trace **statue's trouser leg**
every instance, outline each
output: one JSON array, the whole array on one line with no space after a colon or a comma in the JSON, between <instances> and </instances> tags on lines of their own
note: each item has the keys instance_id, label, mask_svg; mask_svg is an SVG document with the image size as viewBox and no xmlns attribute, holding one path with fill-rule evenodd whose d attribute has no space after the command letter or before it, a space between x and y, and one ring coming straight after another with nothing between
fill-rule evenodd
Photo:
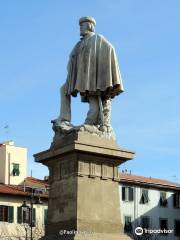
<instances>
[{"instance_id":1,"label":"statue's trouser leg","mask_svg":"<svg viewBox=\"0 0 180 240\"><path fill-rule=\"evenodd\" d=\"M106 127L111 127L111 98L110 98L108 99L107 99L103 101L102 100L103 108L104 121L103 125L108 126Z\"/></svg>"},{"instance_id":2,"label":"statue's trouser leg","mask_svg":"<svg viewBox=\"0 0 180 240\"><path fill-rule=\"evenodd\" d=\"M96 96L91 96L88 98L89 102L89 110L87 114L86 121L85 119L85 124L93 125L97 125L98 123L99 110L99 106L98 97Z\"/></svg>"},{"instance_id":3,"label":"statue's trouser leg","mask_svg":"<svg viewBox=\"0 0 180 240\"><path fill-rule=\"evenodd\" d=\"M61 102L60 113L60 118L59 116L60 121L66 121L71 122L71 96L66 94L66 84L64 84L60 89Z\"/></svg>"}]
</instances>

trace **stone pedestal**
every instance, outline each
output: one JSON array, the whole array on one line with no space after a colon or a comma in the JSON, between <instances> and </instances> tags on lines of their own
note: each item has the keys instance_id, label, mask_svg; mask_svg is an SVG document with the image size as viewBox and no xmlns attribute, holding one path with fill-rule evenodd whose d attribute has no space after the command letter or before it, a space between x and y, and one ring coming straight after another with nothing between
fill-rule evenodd
<instances>
[{"instance_id":1,"label":"stone pedestal","mask_svg":"<svg viewBox=\"0 0 180 240\"><path fill-rule=\"evenodd\" d=\"M123 240L127 239L123 232L120 216L119 191L118 187L119 183L118 166L122 163L133 158L134 152L119 148L115 142L107 139L102 139L93 135L80 132L78 133L72 133L53 144L49 150L34 155L36 161L48 166L50 173L50 188L48 212L48 223L45 230L45 235L44 239L54 240L58 239L62 240L67 239L71 240L75 239L79 240L83 239L100 240Z\"/></svg>"}]
</instances>

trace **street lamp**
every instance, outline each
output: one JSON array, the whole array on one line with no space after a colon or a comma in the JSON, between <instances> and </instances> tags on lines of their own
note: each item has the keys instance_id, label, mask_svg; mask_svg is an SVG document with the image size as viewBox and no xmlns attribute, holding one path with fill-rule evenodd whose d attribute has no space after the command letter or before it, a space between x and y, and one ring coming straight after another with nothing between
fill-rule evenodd
<instances>
[{"instance_id":1,"label":"street lamp","mask_svg":"<svg viewBox=\"0 0 180 240\"><path fill-rule=\"evenodd\" d=\"M30 237L31 240L33 240L33 232L32 232L34 224L33 221L33 205L43 204L43 203L40 199L40 197L35 199L34 201L34 194L31 195L30 203L30 207L27 205L25 199L23 202L22 206L21 206L24 210L29 212L29 219L30 221L28 223L30 227L31 232ZM26 239L27 237L27 231L26 233Z\"/></svg>"}]
</instances>

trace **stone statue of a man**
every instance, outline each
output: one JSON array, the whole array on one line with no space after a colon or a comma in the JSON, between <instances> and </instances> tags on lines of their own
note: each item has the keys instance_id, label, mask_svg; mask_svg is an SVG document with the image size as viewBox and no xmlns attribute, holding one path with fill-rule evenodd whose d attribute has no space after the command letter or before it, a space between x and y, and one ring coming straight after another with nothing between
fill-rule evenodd
<instances>
[{"instance_id":1,"label":"stone statue of a man","mask_svg":"<svg viewBox=\"0 0 180 240\"><path fill-rule=\"evenodd\" d=\"M82 102L89 102L89 110L84 124L94 126L100 130L98 131L109 131L111 128L111 99L122 92L124 90L116 56L114 47L101 35L95 33L95 28L96 22L94 18L90 17L83 17L79 20L81 40L74 47L70 55L67 69L68 73L66 83L60 88L61 100L60 116L54 121L53 121L55 128L59 128L63 130L69 130L73 128L71 121L71 96L76 97L79 92L81 96Z\"/></svg>"}]
</instances>

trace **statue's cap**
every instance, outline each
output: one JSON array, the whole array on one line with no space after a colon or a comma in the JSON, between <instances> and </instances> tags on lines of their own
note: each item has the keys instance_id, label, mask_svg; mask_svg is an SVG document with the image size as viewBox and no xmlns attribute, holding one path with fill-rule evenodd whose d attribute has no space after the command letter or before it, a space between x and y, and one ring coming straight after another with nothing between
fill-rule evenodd
<instances>
[{"instance_id":1,"label":"statue's cap","mask_svg":"<svg viewBox=\"0 0 180 240\"><path fill-rule=\"evenodd\" d=\"M93 23L94 27L96 24L96 22L94 18L89 16L84 16L86 17L81 17L79 20L79 24L83 23L84 22L89 22Z\"/></svg>"}]
</instances>

